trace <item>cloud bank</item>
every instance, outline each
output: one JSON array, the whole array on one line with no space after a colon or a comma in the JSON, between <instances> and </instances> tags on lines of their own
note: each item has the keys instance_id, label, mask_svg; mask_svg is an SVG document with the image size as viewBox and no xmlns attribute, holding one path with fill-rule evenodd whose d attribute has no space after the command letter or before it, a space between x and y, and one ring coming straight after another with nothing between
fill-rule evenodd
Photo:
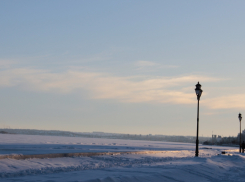
<instances>
[{"instance_id":1,"label":"cloud bank","mask_svg":"<svg viewBox=\"0 0 245 182\"><path fill-rule=\"evenodd\" d=\"M235 95L230 95L222 96L215 98L205 100L204 103L207 106L212 109L244 109L245 107L245 94L233 94Z\"/></svg>"},{"instance_id":2,"label":"cloud bank","mask_svg":"<svg viewBox=\"0 0 245 182\"><path fill-rule=\"evenodd\" d=\"M0 72L0 87L14 87L30 91L43 92L47 92L63 94L70 94L81 91L87 91L86 97L90 99L113 99L120 102L137 103L147 102L158 103L187 104L196 103L196 97L194 93L194 88L193 84L200 80L205 81L215 81L215 78L195 75L184 76L169 78L171 77L145 77L141 76L127 77L120 77L105 73L87 72L75 70L69 70L62 72L56 73L45 70L26 68L19 68L17 69L8 69ZM186 88L193 85L193 89Z\"/></svg>"}]
</instances>

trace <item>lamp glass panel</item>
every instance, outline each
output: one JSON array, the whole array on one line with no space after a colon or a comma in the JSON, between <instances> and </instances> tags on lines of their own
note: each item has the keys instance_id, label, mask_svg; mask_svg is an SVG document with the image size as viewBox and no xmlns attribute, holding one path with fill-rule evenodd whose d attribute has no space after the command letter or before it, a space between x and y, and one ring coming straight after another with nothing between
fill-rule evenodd
<instances>
[{"instance_id":1,"label":"lamp glass panel","mask_svg":"<svg viewBox=\"0 0 245 182\"><path fill-rule=\"evenodd\" d=\"M199 93L200 97L202 94L202 90L200 90Z\"/></svg>"},{"instance_id":2,"label":"lamp glass panel","mask_svg":"<svg viewBox=\"0 0 245 182\"><path fill-rule=\"evenodd\" d=\"M199 95L200 94L200 90L196 89L195 88L196 95Z\"/></svg>"}]
</instances>

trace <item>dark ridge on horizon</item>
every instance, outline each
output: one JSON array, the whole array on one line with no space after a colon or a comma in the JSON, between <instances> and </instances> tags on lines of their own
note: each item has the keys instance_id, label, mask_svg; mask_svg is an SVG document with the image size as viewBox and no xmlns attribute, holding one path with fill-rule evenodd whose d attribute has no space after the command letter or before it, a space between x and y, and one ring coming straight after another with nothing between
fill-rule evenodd
<instances>
[{"instance_id":1,"label":"dark ridge on horizon","mask_svg":"<svg viewBox=\"0 0 245 182\"><path fill-rule=\"evenodd\" d=\"M154 135L150 134L146 135L138 134L127 134L115 133L95 132L73 132L69 131L51 130L47 130L27 129L20 129L2 128L4 129L0 129L0 133L3 134L15 134L36 135L56 136L75 137L96 138L121 139L138 140L157 141L174 142L195 143L196 138L195 136L191 136L163 135L158 135L160 134ZM200 143L202 143L208 140L212 137L200 137Z\"/></svg>"}]
</instances>

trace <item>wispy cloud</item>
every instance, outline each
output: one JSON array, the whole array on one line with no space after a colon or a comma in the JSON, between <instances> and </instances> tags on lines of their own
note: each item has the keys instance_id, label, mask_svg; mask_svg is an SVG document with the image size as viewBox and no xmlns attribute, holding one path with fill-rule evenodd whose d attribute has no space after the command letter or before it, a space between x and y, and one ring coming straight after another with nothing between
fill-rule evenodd
<instances>
[{"instance_id":1,"label":"wispy cloud","mask_svg":"<svg viewBox=\"0 0 245 182\"><path fill-rule=\"evenodd\" d=\"M152 71L155 70L159 69L174 68L178 68L178 66L176 65L164 65L150 61L149 61L139 60L141 61L137 61L133 64L137 67L138 70L149 70L147 71L152 70Z\"/></svg>"},{"instance_id":2,"label":"wispy cloud","mask_svg":"<svg viewBox=\"0 0 245 182\"><path fill-rule=\"evenodd\" d=\"M13 65L17 63L16 62L12 60L8 60L0 59L0 69L4 69L9 68Z\"/></svg>"},{"instance_id":3,"label":"wispy cloud","mask_svg":"<svg viewBox=\"0 0 245 182\"><path fill-rule=\"evenodd\" d=\"M205 100L204 103L207 106L213 109L235 109L233 108L240 109L244 109L245 107L245 94L229 94L231 95L222 96L210 99Z\"/></svg>"},{"instance_id":4,"label":"wispy cloud","mask_svg":"<svg viewBox=\"0 0 245 182\"><path fill-rule=\"evenodd\" d=\"M155 66L159 64L149 61L144 61L143 60L135 62L135 65L139 67L142 67Z\"/></svg>"},{"instance_id":5,"label":"wispy cloud","mask_svg":"<svg viewBox=\"0 0 245 182\"><path fill-rule=\"evenodd\" d=\"M195 97L192 90L188 92L185 88L200 80L208 82L216 81L217 79L210 77L194 75L174 77L150 77L152 78L142 77L139 81L139 77L120 77L105 73L87 72L76 70L70 70L60 73L56 73L45 70L26 68L21 68L17 69L8 69L0 72L0 87L14 87L22 89L40 92L48 92L64 94L70 94L82 90L87 91L87 97L94 99L113 99L122 102L129 102L133 103L147 102L170 103L176 104L180 103L184 104L188 104L196 102Z\"/></svg>"}]
</instances>

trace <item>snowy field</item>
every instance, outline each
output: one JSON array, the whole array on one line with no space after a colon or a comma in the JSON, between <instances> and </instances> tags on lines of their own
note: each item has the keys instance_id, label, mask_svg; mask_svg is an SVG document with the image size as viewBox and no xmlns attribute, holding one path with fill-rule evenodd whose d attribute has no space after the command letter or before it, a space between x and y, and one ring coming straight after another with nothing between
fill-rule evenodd
<instances>
[{"instance_id":1,"label":"snowy field","mask_svg":"<svg viewBox=\"0 0 245 182\"><path fill-rule=\"evenodd\" d=\"M200 157L194 157L195 144L190 144L153 141L145 141L108 139L65 137L48 136L26 135L20 135L0 134L0 155L20 155L62 153L97 152L112 152L135 151L157 151L152 153L140 154L107 155L88 157L75 157L53 158L31 159L20 160L12 159L0 159L0 182L8 181L30 181L63 182L67 181L76 182L135 182L180 182L185 181L189 182L228 181L245 181L245 154L239 154L237 148L229 147L206 146L200 145ZM220 155L222 151L226 151L227 155Z\"/></svg>"}]
</instances>

